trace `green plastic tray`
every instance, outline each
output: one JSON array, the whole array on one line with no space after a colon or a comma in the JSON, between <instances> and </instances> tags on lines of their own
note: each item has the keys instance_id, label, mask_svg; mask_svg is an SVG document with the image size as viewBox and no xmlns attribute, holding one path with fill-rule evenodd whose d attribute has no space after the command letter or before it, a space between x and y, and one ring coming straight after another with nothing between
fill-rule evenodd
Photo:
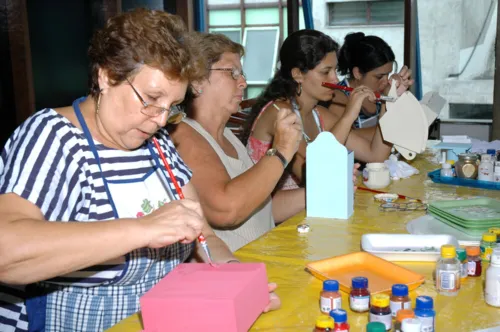
<instances>
[{"instance_id":1,"label":"green plastic tray","mask_svg":"<svg viewBox=\"0 0 500 332\"><path fill-rule=\"evenodd\" d=\"M434 215L434 217L445 224L449 225L449 226L458 230L461 232L474 237L481 237L483 233L487 233L488 228L474 229L465 228L458 225L448 220L443 218L436 215Z\"/></svg>"},{"instance_id":2,"label":"green plastic tray","mask_svg":"<svg viewBox=\"0 0 500 332\"><path fill-rule=\"evenodd\" d=\"M444 212L440 210L429 208L428 210L429 214L443 218L451 221L466 228L473 228L500 227L500 220L496 221L492 220L469 221L459 218L458 218L451 214Z\"/></svg>"},{"instance_id":3,"label":"green plastic tray","mask_svg":"<svg viewBox=\"0 0 500 332\"><path fill-rule=\"evenodd\" d=\"M492 222L500 222L500 201L495 200L488 198L477 198L477 199L442 201L433 202L429 204L430 208L434 211L441 210L442 212L467 222L483 223Z\"/></svg>"}]
</instances>

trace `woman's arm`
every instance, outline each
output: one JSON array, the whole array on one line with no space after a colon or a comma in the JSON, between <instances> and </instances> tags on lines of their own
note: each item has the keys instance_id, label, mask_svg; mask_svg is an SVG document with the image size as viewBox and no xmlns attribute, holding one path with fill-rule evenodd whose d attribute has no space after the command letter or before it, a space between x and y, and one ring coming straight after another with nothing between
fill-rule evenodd
<instances>
[{"instance_id":1,"label":"woman's arm","mask_svg":"<svg viewBox=\"0 0 500 332\"><path fill-rule=\"evenodd\" d=\"M137 219L122 219L94 222L49 222L44 219L40 210L37 206L13 193L0 195L0 278L0 282L15 284L27 284L59 276L107 261L122 256L135 249L143 247L159 248L179 241L186 243L193 241L201 232L203 220L195 211L198 204L190 201L169 203L147 216Z\"/></svg>"},{"instance_id":2,"label":"woman's arm","mask_svg":"<svg viewBox=\"0 0 500 332\"><path fill-rule=\"evenodd\" d=\"M384 162L390 154L392 147L392 145L384 141L381 133L380 126L378 125L373 129L369 128L352 130L345 144L348 149L354 151L356 159L363 162ZM367 141L366 137L366 133L374 130L375 132L372 139Z\"/></svg>"},{"instance_id":3,"label":"woman's arm","mask_svg":"<svg viewBox=\"0 0 500 332\"><path fill-rule=\"evenodd\" d=\"M298 189L284 190L278 190L273 196L272 203L272 208L274 220L278 224L290 218L305 209L305 188L296 188Z\"/></svg>"}]
</instances>

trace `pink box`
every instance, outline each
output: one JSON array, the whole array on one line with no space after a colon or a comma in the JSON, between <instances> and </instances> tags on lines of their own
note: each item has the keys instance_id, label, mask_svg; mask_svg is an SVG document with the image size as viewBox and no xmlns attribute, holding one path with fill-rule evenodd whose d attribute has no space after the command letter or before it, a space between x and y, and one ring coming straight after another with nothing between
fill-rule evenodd
<instances>
[{"instance_id":1,"label":"pink box","mask_svg":"<svg viewBox=\"0 0 500 332\"><path fill-rule=\"evenodd\" d=\"M269 302L269 295L265 265L261 263L254 263L224 264L213 267L208 264L189 263L179 265L140 299L144 332L185 331L223 332L242 331L247 331L258 317Z\"/></svg>"}]
</instances>

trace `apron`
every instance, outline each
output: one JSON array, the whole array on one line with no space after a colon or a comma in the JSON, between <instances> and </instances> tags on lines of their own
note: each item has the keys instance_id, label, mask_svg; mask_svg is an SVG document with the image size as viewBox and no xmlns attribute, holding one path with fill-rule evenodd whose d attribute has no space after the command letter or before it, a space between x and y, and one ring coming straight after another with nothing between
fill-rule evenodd
<instances>
[{"instance_id":1,"label":"apron","mask_svg":"<svg viewBox=\"0 0 500 332\"><path fill-rule=\"evenodd\" d=\"M41 282L27 286L28 297L26 304L29 326L29 331L97 331L109 328L122 319L139 310L139 298L179 264L186 260L192 252L194 244L184 244L176 243L160 249L141 248L133 251L123 257L113 260L107 273L109 280L92 287L81 287L56 284L48 282ZM150 213L164 204L179 198L173 192L170 186L171 180L167 177L151 142L147 142L147 147L153 159L153 166L142 177L134 179L107 178L102 169L98 152L78 105L85 98L80 98L73 103L73 107L100 170L103 183L115 218L136 218Z\"/></svg>"}]
</instances>

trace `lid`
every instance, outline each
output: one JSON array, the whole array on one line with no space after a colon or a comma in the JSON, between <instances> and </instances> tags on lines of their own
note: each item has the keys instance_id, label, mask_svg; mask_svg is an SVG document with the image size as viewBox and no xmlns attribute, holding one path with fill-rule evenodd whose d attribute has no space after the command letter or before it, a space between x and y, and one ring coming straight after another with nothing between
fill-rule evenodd
<instances>
[{"instance_id":1,"label":"lid","mask_svg":"<svg viewBox=\"0 0 500 332\"><path fill-rule=\"evenodd\" d=\"M398 309L396 316L396 320L401 322L403 319L407 318L411 318L415 317L414 311L410 309L400 309L399 311Z\"/></svg>"},{"instance_id":2,"label":"lid","mask_svg":"<svg viewBox=\"0 0 500 332\"><path fill-rule=\"evenodd\" d=\"M442 166L443 169L451 169L451 165L447 163L443 163Z\"/></svg>"},{"instance_id":3,"label":"lid","mask_svg":"<svg viewBox=\"0 0 500 332\"><path fill-rule=\"evenodd\" d=\"M446 160L446 163L452 165L454 165L455 161L456 160Z\"/></svg>"},{"instance_id":4,"label":"lid","mask_svg":"<svg viewBox=\"0 0 500 332\"><path fill-rule=\"evenodd\" d=\"M416 309L433 309L433 299L429 296L418 296L416 299Z\"/></svg>"},{"instance_id":5,"label":"lid","mask_svg":"<svg viewBox=\"0 0 500 332\"><path fill-rule=\"evenodd\" d=\"M451 245L444 245L442 246L441 247L441 257L444 258L452 258L456 257L456 250L455 246Z\"/></svg>"},{"instance_id":6,"label":"lid","mask_svg":"<svg viewBox=\"0 0 500 332\"><path fill-rule=\"evenodd\" d=\"M491 227L493 228L490 228L489 227L488 232L493 233L498 235L499 233L500 235L500 228L496 227ZM500 172L500 169L499 170Z\"/></svg>"},{"instance_id":7,"label":"lid","mask_svg":"<svg viewBox=\"0 0 500 332\"><path fill-rule=\"evenodd\" d=\"M499 265L500 267L500 248L496 247L498 248L494 248L494 249L491 256L490 261L490 265Z\"/></svg>"},{"instance_id":8,"label":"lid","mask_svg":"<svg viewBox=\"0 0 500 332\"><path fill-rule=\"evenodd\" d=\"M457 257L460 261L461 261L465 260L467 256L466 252L464 248L458 248L456 249Z\"/></svg>"},{"instance_id":9,"label":"lid","mask_svg":"<svg viewBox=\"0 0 500 332\"><path fill-rule=\"evenodd\" d=\"M394 284L392 287L392 295L397 296L408 296L408 286L404 284Z\"/></svg>"},{"instance_id":10,"label":"lid","mask_svg":"<svg viewBox=\"0 0 500 332\"><path fill-rule=\"evenodd\" d=\"M347 313L345 310L341 309L335 309L330 311L330 315L333 319L335 323L342 323L347 322Z\"/></svg>"},{"instance_id":11,"label":"lid","mask_svg":"<svg viewBox=\"0 0 500 332\"><path fill-rule=\"evenodd\" d=\"M478 157L476 154L470 153L463 153L459 154L459 160L470 161L477 161Z\"/></svg>"},{"instance_id":12,"label":"lid","mask_svg":"<svg viewBox=\"0 0 500 332\"><path fill-rule=\"evenodd\" d=\"M323 290L326 291L330 291L335 292L339 290L339 285L338 281L334 280L325 280L323 283Z\"/></svg>"},{"instance_id":13,"label":"lid","mask_svg":"<svg viewBox=\"0 0 500 332\"><path fill-rule=\"evenodd\" d=\"M367 332L386 332L386 329L385 324L384 324L380 322L371 322L367 324L366 329Z\"/></svg>"},{"instance_id":14,"label":"lid","mask_svg":"<svg viewBox=\"0 0 500 332\"><path fill-rule=\"evenodd\" d=\"M497 236L497 235L493 233L484 233L482 236L482 240L486 242L495 242L496 244Z\"/></svg>"},{"instance_id":15,"label":"lid","mask_svg":"<svg viewBox=\"0 0 500 332\"><path fill-rule=\"evenodd\" d=\"M316 327L321 328L328 328L333 329L334 325L334 323L331 317L324 315L320 315L316 320Z\"/></svg>"},{"instance_id":16,"label":"lid","mask_svg":"<svg viewBox=\"0 0 500 332\"><path fill-rule=\"evenodd\" d=\"M494 149L487 149L487 154L492 155L496 155L496 150Z\"/></svg>"},{"instance_id":17,"label":"lid","mask_svg":"<svg viewBox=\"0 0 500 332\"><path fill-rule=\"evenodd\" d=\"M352 280L352 288L356 288L358 289L363 288L367 288L368 286L368 279L364 277L354 277Z\"/></svg>"},{"instance_id":18,"label":"lid","mask_svg":"<svg viewBox=\"0 0 500 332\"><path fill-rule=\"evenodd\" d=\"M420 332L421 330L421 321L417 318L407 318L402 321L402 331L405 332Z\"/></svg>"},{"instance_id":19,"label":"lid","mask_svg":"<svg viewBox=\"0 0 500 332\"><path fill-rule=\"evenodd\" d=\"M482 154L481 157L481 161L488 161L488 162L492 161L492 155L490 154Z\"/></svg>"},{"instance_id":20,"label":"lid","mask_svg":"<svg viewBox=\"0 0 500 332\"><path fill-rule=\"evenodd\" d=\"M372 295L371 300L371 305L383 308L384 307L388 307L390 303L390 299L388 295L386 294L381 294L383 293L379 294L376 294Z\"/></svg>"},{"instance_id":21,"label":"lid","mask_svg":"<svg viewBox=\"0 0 500 332\"><path fill-rule=\"evenodd\" d=\"M480 248L476 246L467 246L466 248L466 252L468 256L475 256L480 255Z\"/></svg>"}]
</instances>

